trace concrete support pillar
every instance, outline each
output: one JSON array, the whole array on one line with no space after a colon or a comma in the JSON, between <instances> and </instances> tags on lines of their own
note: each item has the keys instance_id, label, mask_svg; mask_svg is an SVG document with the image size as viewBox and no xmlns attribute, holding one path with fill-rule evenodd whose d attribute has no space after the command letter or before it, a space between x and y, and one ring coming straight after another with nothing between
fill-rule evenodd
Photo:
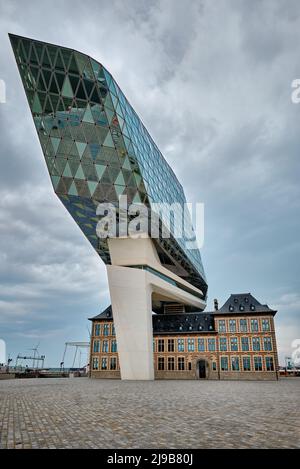
<instances>
[{"instance_id":1,"label":"concrete support pillar","mask_svg":"<svg viewBox=\"0 0 300 469\"><path fill-rule=\"evenodd\" d=\"M121 379L126 380L154 380L153 350L152 313L152 290L148 279L147 272L140 269L111 265L107 265L108 278L117 343L121 374Z\"/></svg>"}]
</instances>

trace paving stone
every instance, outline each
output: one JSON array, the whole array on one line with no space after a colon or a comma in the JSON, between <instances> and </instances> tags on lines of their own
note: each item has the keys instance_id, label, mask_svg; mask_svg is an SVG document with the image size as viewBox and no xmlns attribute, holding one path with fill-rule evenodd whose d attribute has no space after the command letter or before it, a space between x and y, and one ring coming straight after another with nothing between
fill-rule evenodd
<instances>
[{"instance_id":1,"label":"paving stone","mask_svg":"<svg viewBox=\"0 0 300 469\"><path fill-rule=\"evenodd\" d=\"M36 379L0 381L0 448L198 448L300 448L300 378L281 379L277 382L255 381L171 381L137 382L113 380L90 380L85 378L67 379Z\"/></svg>"}]
</instances>

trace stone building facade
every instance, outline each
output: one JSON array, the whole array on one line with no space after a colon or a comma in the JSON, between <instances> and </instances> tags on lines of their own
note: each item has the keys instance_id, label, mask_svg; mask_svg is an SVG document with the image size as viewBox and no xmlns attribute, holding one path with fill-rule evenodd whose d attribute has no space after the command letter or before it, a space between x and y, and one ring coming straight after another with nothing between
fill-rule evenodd
<instances>
[{"instance_id":1,"label":"stone building facade","mask_svg":"<svg viewBox=\"0 0 300 469\"><path fill-rule=\"evenodd\" d=\"M177 305L166 305L164 314L154 314L152 319L153 325L153 351L155 375L156 379L258 379L273 380L278 379L278 362L274 318L276 311L271 309L266 305L261 304L248 292L247 294L232 294L220 309L215 301L215 310L211 312L185 312L177 309L185 307ZM90 356L90 377L95 378L120 378L120 370L112 311L110 306L104 312L90 319L93 323Z\"/></svg>"}]
</instances>

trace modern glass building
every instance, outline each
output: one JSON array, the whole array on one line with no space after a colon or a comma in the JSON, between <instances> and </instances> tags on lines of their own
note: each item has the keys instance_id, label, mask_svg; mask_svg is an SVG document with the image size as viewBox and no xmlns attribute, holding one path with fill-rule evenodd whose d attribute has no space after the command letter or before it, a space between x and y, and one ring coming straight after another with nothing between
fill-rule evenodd
<instances>
[{"instance_id":1,"label":"modern glass building","mask_svg":"<svg viewBox=\"0 0 300 469\"><path fill-rule=\"evenodd\" d=\"M74 50L10 34L10 39L54 190L59 198L106 265L114 315L121 367L121 372L126 379L153 379L154 373L152 355L152 311L163 312L166 303L183 304L191 308L203 310L206 304L207 284L199 250L195 243L192 249L190 241L195 239L189 212L183 209L186 202L183 188L134 110L109 72L99 63L90 57ZM118 207L120 196L127 196L127 203L144 204L152 216L155 212L159 227L158 236L144 241L133 242L119 239L117 243L107 238L98 238L96 229L99 219L96 212L99 203L107 202ZM170 222L170 237L164 237L165 219L157 206L160 202L173 207L174 212ZM175 222L177 214L183 210L185 230L181 236L177 236ZM139 329L134 325L133 315L137 317ZM135 350L130 352L133 341L138 344Z\"/></svg>"},{"instance_id":2,"label":"modern glass building","mask_svg":"<svg viewBox=\"0 0 300 469\"><path fill-rule=\"evenodd\" d=\"M55 192L105 263L110 263L110 255L106 240L100 240L96 234L97 217L96 208L99 202L107 201L117 204L119 195L127 195L128 203L143 202L150 208L155 203L179 204L183 206L186 201L183 188L136 113L111 75L102 65L88 56L73 50L13 35L9 35L43 152ZM186 241L185 237L175 239L171 223L171 235L169 239L156 239L157 250L162 264L202 290L204 298L207 291L207 285L199 249L186 249ZM188 233L189 238L193 237L193 233Z\"/></svg>"}]
</instances>

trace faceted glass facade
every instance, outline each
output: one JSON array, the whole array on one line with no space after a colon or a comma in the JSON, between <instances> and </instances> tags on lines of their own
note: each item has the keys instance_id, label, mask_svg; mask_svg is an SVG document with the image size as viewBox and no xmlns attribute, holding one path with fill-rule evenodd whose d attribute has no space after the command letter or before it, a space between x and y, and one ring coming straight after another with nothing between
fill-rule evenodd
<instances>
[{"instance_id":1,"label":"faceted glass facade","mask_svg":"<svg viewBox=\"0 0 300 469\"><path fill-rule=\"evenodd\" d=\"M182 206L186 201L182 187L139 118L110 74L103 66L88 56L73 50L13 35L9 35L12 45L38 135L55 192L105 263L110 263L110 256L106 240L100 240L96 234L96 226L99 219L96 215L96 209L99 202L108 202L117 204L120 195L127 195L128 203L144 203L150 208L153 203L161 202L171 204L178 203ZM176 239L172 234L172 224L170 239L156 239L156 246L163 265L170 268L191 283L200 288L206 296L207 286L199 249L186 249L186 242L184 238Z\"/></svg>"}]
</instances>

